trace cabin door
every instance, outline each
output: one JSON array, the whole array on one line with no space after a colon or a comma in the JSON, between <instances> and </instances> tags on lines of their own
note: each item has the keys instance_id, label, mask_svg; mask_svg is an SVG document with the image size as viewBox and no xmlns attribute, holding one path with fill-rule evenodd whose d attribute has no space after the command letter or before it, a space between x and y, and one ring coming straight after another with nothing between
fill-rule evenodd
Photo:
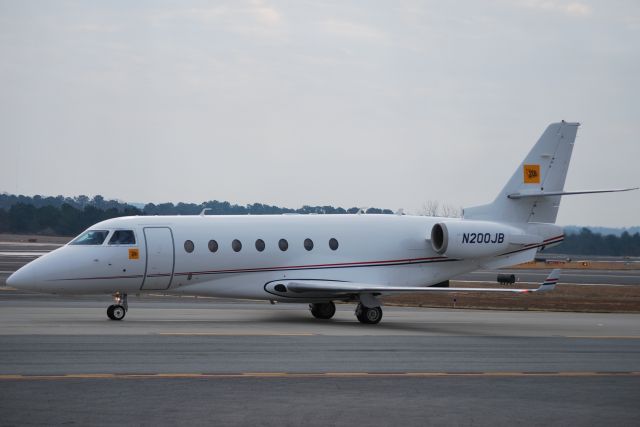
<instances>
[{"instance_id":1,"label":"cabin door","mask_svg":"<svg viewBox=\"0 0 640 427\"><path fill-rule=\"evenodd\" d=\"M166 227L145 227L144 231L146 247L146 267L144 280L141 289L150 290L163 290L168 289L171 284L174 271L175 257L173 236L170 228Z\"/></svg>"}]
</instances>

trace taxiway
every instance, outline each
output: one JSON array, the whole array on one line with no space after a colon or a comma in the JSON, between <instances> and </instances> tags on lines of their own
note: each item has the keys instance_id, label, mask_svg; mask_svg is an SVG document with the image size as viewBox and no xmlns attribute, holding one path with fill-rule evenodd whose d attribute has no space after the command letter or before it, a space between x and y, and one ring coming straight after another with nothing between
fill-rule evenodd
<instances>
[{"instance_id":1,"label":"taxiway","mask_svg":"<svg viewBox=\"0 0 640 427\"><path fill-rule=\"evenodd\" d=\"M590 425L599 423L632 424L640 414L636 403L640 397L640 316L632 314L599 314L453 310L386 307L383 323L371 326L355 321L351 305L339 305L334 321L313 320L303 305L152 296L130 297L130 309L124 322L108 321L104 313L109 297L51 297L3 289L0 298L0 424L109 423L120 416L127 423L201 423L208 419L223 424L235 423L273 425L345 425L359 422L366 413L368 425L387 425L393 421L404 425L451 424L505 425L509 424Z\"/></svg>"}]
</instances>

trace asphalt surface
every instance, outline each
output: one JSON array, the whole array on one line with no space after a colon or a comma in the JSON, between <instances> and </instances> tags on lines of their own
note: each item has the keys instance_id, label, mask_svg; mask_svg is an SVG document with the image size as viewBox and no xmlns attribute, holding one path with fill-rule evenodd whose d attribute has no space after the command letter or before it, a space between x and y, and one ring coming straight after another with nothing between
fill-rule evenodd
<instances>
[{"instance_id":1,"label":"asphalt surface","mask_svg":"<svg viewBox=\"0 0 640 427\"><path fill-rule=\"evenodd\" d=\"M100 380L72 379L57 381L4 381L0 388L0 424L5 425L166 425L329 426L390 426L460 425L465 426L597 426L637 426L638 378L601 378L481 378L448 377L444 378L294 378L160 379L140 380L104 379Z\"/></svg>"},{"instance_id":2,"label":"asphalt surface","mask_svg":"<svg viewBox=\"0 0 640 427\"><path fill-rule=\"evenodd\" d=\"M636 425L640 414L640 316L631 314L558 313L419 309L386 307L382 324L371 326L357 323L351 305L340 305L333 321L316 321L302 305L153 296L130 297L130 311L122 322L108 321L104 312L109 298L81 297L52 297L3 289L0 293L0 425L65 424L138 424L343 425L365 422L369 425L452 425L591 425L595 424Z\"/></svg>"},{"instance_id":3,"label":"asphalt surface","mask_svg":"<svg viewBox=\"0 0 640 427\"><path fill-rule=\"evenodd\" d=\"M352 305L338 305L338 312L332 321L313 320L304 305L149 295L129 298L130 309L122 323L107 320L105 311L110 297L55 297L2 288L7 274L50 247L38 246L0 247L0 365L0 425L288 425L516 425L638 425L640 393L640 314L514 312L385 307L381 325L362 325L355 320ZM602 278L590 277L583 283L619 282L622 278L604 274ZM464 280L487 280L488 272L478 272Z\"/></svg>"},{"instance_id":4,"label":"asphalt surface","mask_svg":"<svg viewBox=\"0 0 640 427\"><path fill-rule=\"evenodd\" d=\"M45 376L107 374L232 374L273 373L277 374L360 373L410 373L518 373L624 373L640 371L640 339L614 338L603 344L603 339L586 338L532 337L414 336L309 336L283 335L247 335L233 334L216 336L195 334L191 335L81 336L71 335L41 336L2 336L1 375L41 375Z\"/></svg>"}]
</instances>

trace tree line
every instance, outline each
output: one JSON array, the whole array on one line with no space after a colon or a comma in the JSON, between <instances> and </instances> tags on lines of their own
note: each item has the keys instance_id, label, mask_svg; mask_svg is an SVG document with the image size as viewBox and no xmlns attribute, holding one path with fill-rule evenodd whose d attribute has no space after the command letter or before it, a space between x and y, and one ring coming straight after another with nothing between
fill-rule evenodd
<instances>
[{"instance_id":1,"label":"tree line","mask_svg":"<svg viewBox=\"0 0 640 427\"><path fill-rule=\"evenodd\" d=\"M577 255L621 256L627 256L636 257L640 256L640 233L631 234L625 230L620 236L612 235L604 235L597 233L593 233L589 228L582 228L579 233L574 233L566 234L563 242L559 245L545 250L544 253L553 253Z\"/></svg>"},{"instance_id":2,"label":"tree line","mask_svg":"<svg viewBox=\"0 0 640 427\"><path fill-rule=\"evenodd\" d=\"M132 208L135 206L116 200L106 200L102 195L97 195L92 198L85 195L81 195L74 197L65 197L61 195L55 196L44 196L38 195L32 196L17 195L2 193L0 195L0 209L8 210L13 206L17 204L22 204L31 205L37 208L52 206L60 209L65 204L80 210L87 206L92 206L102 210L115 209L120 211L128 208Z\"/></svg>"},{"instance_id":3,"label":"tree line","mask_svg":"<svg viewBox=\"0 0 640 427\"><path fill-rule=\"evenodd\" d=\"M115 200L107 200L100 196L90 198L83 195L71 198L62 196L52 197L0 194L0 232L11 233L59 235L71 236L76 235L95 223L115 217L137 215L197 215L206 207L209 215L255 215L293 213L304 214L355 214L361 209L356 207L347 208L328 206L306 206L296 209L286 208L258 203L243 205L234 204L224 201L213 200L201 204L189 203L164 203L158 204L148 203L141 208ZM368 208L366 214L393 214L390 209Z\"/></svg>"},{"instance_id":4,"label":"tree line","mask_svg":"<svg viewBox=\"0 0 640 427\"><path fill-rule=\"evenodd\" d=\"M141 212L144 215L192 215L199 214L204 208L208 209L207 215L254 215L277 214L291 213L306 214L351 214L356 213L361 209L356 207L345 209L341 207L325 206L310 206L306 205L297 209L286 208L258 203L243 205L232 204L228 202L213 200L201 204L187 203L180 203L176 204L170 203L155 204L151 203L145 205ZM372 214L393 214L393 210L376 208L367 208L365 213Z\"/></svg>"}]
</instances>

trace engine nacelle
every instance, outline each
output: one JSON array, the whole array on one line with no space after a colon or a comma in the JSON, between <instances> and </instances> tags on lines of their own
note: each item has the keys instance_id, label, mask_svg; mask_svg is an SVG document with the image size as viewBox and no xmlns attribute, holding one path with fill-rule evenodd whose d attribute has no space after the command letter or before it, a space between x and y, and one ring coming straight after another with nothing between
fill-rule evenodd
<instances>
[{"instance_id":1,"label":"engine nacelle","mask_svg":"<svg viewBox=\"0 0 640 427\"><path fill-rule=\"evenodd\" d=\"M525 234L523 230L502 224L485 221L453 221L438 223L433 226L431 233L431 244L434 251L452 258L483 258L503 254L516 245L520 247L527 244L537 243L541 241L540 237Z\"/></svg>"}]
</instances>

